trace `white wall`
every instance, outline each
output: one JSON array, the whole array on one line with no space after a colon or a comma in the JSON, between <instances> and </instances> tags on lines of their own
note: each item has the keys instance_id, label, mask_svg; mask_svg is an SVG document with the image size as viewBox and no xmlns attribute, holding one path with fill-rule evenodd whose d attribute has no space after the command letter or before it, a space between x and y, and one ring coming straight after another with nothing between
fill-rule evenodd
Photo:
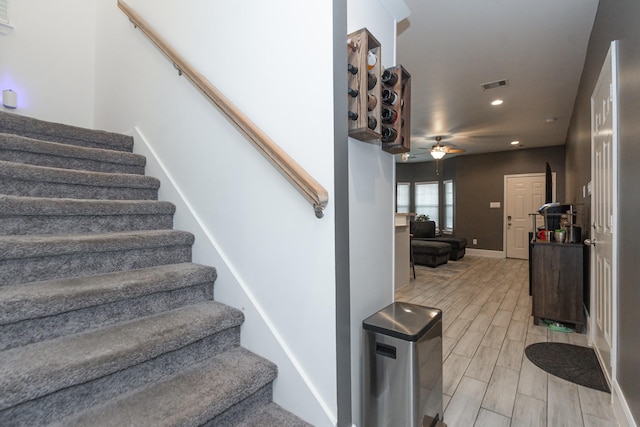
<instances>
[{"instance_id":1,"label":"white wall","mask_svg":"<svg viewBox=\"0 0 640 427\"><path fill-rule=\"evenodd\" d=\"M198 91L190 85L109 0L100 0L98 14L96 94L96 126L126 133L135 127L148 143L138 137L135 149L150 156L149 173L163 178L160 197L178 203L175 226L195 232L194 261L218 267L215 299L244 310L247 318L242 331L242 345L274 361L279 367L279 376L274 387L274 400L316 425L334 425L336 413L334 248L332 199L323 219L316 219L311 206L231 124ZM331 5L324 2L302 3L294 0L229 2L132 0L128 1L164 38L308 171L327 189L333 189L333 130Z\"/></svg>"},{"instance_id":2,"label":"white wall","mask_svg":"<svg viewBox=\"0 0 640 427\"><path fill-rule=\"evenodd\" d=\"M352 400L354 420L354 425L361 425L363 340L362 321L370 315L393 302L394 270L394 203L395 167L394 156L381 150L381 142L372 143L364 142L349 138L350 188L350 232L351 318L352 356ZM385 68L395 65L395 46L396 22L379 1L366 0L348 0L348 32L350 33L366 27L381 44L382 64Z\"/></svg>"},{"instance_id":3,"label":"white wall","mask_svg":"<svg viewBox=\"0 0 640 427\"><path fill-rule=\"evenodd\" d=\"M0 91L11 88L18 94L18 109L6 110L21 115L86 127L93 126L94 50L95 0L9 0L9 11L10 23L15 28L6 34L0 33Z\"/></svg>"}]
</instances>

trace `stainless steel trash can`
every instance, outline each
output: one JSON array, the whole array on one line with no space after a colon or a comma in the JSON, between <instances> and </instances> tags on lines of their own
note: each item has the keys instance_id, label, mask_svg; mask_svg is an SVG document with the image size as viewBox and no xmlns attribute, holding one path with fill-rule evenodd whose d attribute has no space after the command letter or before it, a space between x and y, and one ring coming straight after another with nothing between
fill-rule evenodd
<instances>
[{"instance_id":1,"label":"stainless steel trash can","mask_svg":"<svg viewBox=\"0 0 640 427\"><path fill-rule=\"evenodd\" d=\"M443 417L442 339L442 310L401 302L396 302L386 307L363 321L364 337L363 425L369 427L421 427L444 426Z\"/></svg>"}]
</instances>

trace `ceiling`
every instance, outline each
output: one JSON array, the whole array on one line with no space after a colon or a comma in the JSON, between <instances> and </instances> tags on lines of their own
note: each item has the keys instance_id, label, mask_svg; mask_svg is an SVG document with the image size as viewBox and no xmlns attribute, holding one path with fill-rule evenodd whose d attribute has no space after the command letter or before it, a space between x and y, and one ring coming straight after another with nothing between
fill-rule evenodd
<instances>
[{"instance_id":1,"label":"ceiling","mask_svg":"<svg viewBox=\"0 0 640 427\"><path fill-rule=\"evenodd\" d=\"M550 146L564 144L583 67L589 37L598 5L597 0L404 0L412 15L398 23L397 63L403 65L411 75L411 149L409 162L432 161L429 151L437 136L442 136L442 144L466 150L465 154L472 154ZM480 85L505 79L509 82L506 86L485 90ZM490 105L495 98L505 101L499 106ZM510 141L520 141L518 145L511 146Z\"/></svg>"}]
</instances>

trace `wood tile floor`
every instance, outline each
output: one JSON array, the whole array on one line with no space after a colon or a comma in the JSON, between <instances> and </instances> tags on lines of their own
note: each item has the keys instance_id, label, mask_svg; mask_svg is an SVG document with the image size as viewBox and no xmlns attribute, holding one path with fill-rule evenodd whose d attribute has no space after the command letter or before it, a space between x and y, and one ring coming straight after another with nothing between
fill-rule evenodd
<instances>
[{"instance_id":1,"label":"wood tile floor","mask_svg":"<svg viewBox=\"0 0 640 427\"><path fill-rule=\"evenodd\" d=\"M443 333L444 421L451 427L545 426L552 427L612 427L617 425L608 394L573 384L549 374L532 364L524 354L524 348L531 343L549 341L566 342L579 345L587 345L585 334L553 332L542 326L534 326L531 314L531 300L528 289L528 262L521 260L485 258L467 255L461 260L434 268L416 266L416 279L396 291L395 300L443 309Z\"/></svg>"}]
</instances>

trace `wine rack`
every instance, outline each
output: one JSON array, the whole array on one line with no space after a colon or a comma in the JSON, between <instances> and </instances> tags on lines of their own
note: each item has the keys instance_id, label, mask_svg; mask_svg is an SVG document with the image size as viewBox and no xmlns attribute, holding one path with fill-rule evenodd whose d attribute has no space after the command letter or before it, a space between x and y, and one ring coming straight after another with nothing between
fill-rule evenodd
<instances>
[{"instance_id":1,"label":"wine rack","mask_svg":"<svg viewBox=\"0 0 640 427\"><path fill-rule=\"evenodd\" d=\"M382 149L387 152L394 154L409 152L410 146L411 75L400 65L386 69L381 76L381 105L381 124L382 128L381 133Z\"/></svg>"},{"instance_id":2,"label":"wine rack","mask_svg":"<svg viewBox=\"0 0 640 427\"><path fill-rule=\"evenodd\" d=\"M372 141L381 139L382 126L380 122L381 106L380 97L381 89L381 44L364 28L348 35L348 91L347 95L348 105L349 136L362 141Z\"/></svg>"}]
</instances>

